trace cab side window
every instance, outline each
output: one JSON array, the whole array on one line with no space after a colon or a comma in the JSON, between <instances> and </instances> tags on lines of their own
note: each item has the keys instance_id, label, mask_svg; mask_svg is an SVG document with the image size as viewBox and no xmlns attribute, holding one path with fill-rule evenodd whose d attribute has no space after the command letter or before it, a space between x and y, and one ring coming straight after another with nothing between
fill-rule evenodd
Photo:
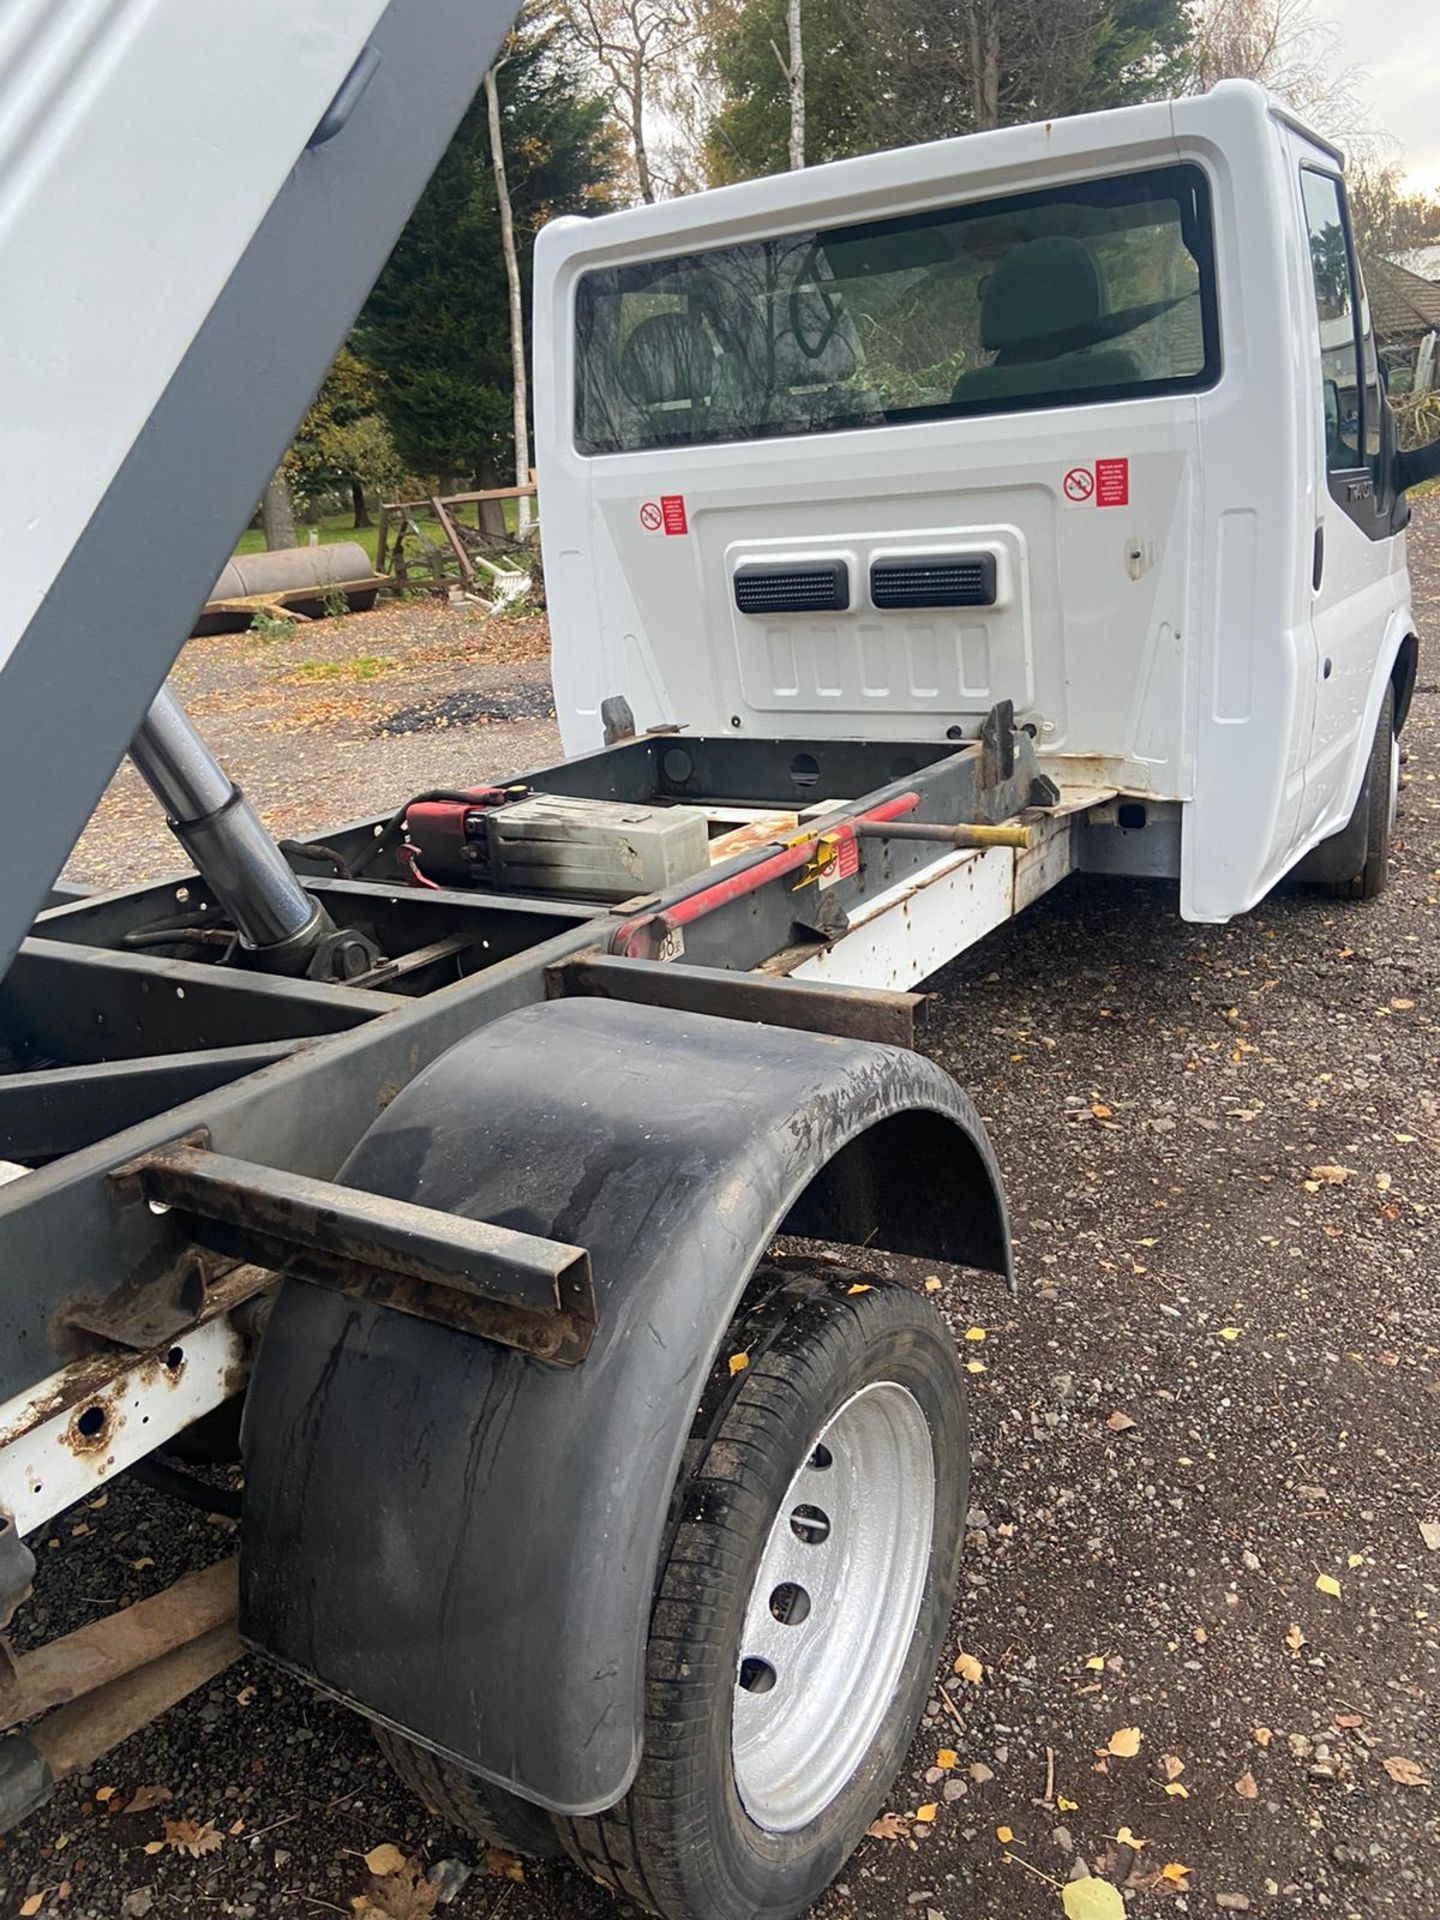
<instances>
[{"instance_id":1,"label":"cab side window","mask_svg":"<svg viewBox=\"0 0 1440 1920\"><path fill-rule=\"evenodd\" d=\"M1331 473L1353 472L1365 465L1367 399L1360 371L1359 301L1339 179L1306 167L1301 176L1321 346L1327 467ZM1377 410L1373 428L1378 437L1379 422Z\"/></svg>"}]
</instances>

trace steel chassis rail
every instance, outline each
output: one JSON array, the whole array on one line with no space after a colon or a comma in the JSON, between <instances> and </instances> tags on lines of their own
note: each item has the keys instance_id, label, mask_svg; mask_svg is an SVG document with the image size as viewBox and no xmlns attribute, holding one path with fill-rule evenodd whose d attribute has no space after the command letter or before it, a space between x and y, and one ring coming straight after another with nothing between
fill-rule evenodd
<instances>
[{"instance_id":1,"label":"steel chassis rail","mask_svg":"<svg viewBox=\"0 0 1440 1920\"><path fill-rule=\"evenodd\" d=\"M397 1223L358 1218L332 1176L380 1110L427 1064L489 1021L547 997L585 993L906 1043L913 1032L915 997L806 979L872 923L877 909L969 864L1004 881L1004 918L1021 903L1021 870L1044 862L1047 882L1069 837L1042 812L1032 853L1011 843L957 851L954 828L1000 825L1060 796L1038 770L1032 742L1003 717L969 745L702 739L666 733L632 740L524 775L533 791L808 809L799 829L666 892L609 910L563 900L409 886L392 867L400 830L386 815L316 837L315 867L333 873L335 852L362 878L304 877L337 925L363 925L401 966L369 987L328 986L125 949L126 933L207 902L197 878L71 899L43 913L0 988L0 1033L20 1055L0 1077L0 1154L36 1168L0 1187L0 1502L24 1531L216 1404L243 1378L243 1338L230 1327L234 1259L291 1265L303 1277L439 1316L445 1303L476 1320L476 1255L444 1219L401 1223L430 1264L397 1253ZM469 1330L503 1338L531 1313L515 1343L561 1361L583 1357L587 1290L581 1251L510 1235L508 1281L482 1276L501 1298ZM107 1413L148 1384L145 1443ZM899 960L886 986L907 988L932 967ZM178 1353L188 1389L158 1394L154 1382L180 1384L166 1358Z\"/></svg>"}]
</instances>

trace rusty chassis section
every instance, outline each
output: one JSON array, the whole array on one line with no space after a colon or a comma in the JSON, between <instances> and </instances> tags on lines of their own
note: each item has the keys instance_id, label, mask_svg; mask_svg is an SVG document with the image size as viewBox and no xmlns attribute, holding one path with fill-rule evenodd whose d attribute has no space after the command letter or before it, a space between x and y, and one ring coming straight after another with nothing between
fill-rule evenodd
<instances>
[{"instance_id":1,"label":"rusty chassis section","mask_svg":"<svg viewBox=\"0 0 1440 1920\"><path fill-rule=\"evenodd\" d=\"M1061 798L1005 708L970 743L699 739L668 729L533 771L508 784L541 795L791 812L800 825L671 889L616 906L410 883L402 809L287 846L291 865L337 929L353 929L382 957L348 985L276 976L238 966L223 942L157 935L156 928L212 927L217 909L198 875L108 893L57 892L0 985L0 1161L13 1163L0 1186L0 1626L23 1600L33 1568L23 1535L244 1388L256 1332L280 1272L310 1288L565 1369L582 1367L596 1336L598 1310L587 1245L336 1181L337 1173L397 1095L451 1050L503 1017L550 1002L595 1001L909 1048L924 1001L916 993L795 977L946 861L1023 857ZM70 1770L234 1658L234 1624L186 1609L184 1593L153 1617L170 1621L169 1640L136 1656L61 1648L46 1671L93 1673L87 1708L11 1661L0 1689L9 1725L42 1712L33 1733L0 1745L0 1826ZM121 1616L130 1645L143 1621L139 1607Z\"/></svg>"}]
</instances>

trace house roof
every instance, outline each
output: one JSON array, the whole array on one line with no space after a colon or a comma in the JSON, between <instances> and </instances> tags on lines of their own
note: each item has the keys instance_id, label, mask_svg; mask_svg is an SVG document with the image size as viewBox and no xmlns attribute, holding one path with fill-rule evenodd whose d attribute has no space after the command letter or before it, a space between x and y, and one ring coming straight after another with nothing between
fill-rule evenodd
<instances>
[{"instance_id":1,"label":"house roof","mask_svg":"<svg viewBox=\"0 0 1440 1920\"><path fill-rule=\"evenodd\" d=\"M1368 292L1376 334L1382 340L1413 339L1440 328L1440 286L1390 261L1380 261L1373 264L1368 277Z\"/></svg>"}]
</instances>

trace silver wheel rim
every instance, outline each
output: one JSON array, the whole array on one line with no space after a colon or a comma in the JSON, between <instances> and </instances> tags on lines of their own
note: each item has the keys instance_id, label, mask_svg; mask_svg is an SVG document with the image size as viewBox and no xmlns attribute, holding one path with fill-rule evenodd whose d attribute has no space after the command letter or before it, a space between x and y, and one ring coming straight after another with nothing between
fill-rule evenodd
<instances>
[{"instance_id":1,"label":"silver wheel rim","mask_svg":"<svg viewBox=\"0 0 1440 1920\"><path fill-rule=\"evenodd\" d=\"M738 1792L749 1818L769 1832L793 1832L815 1819L855 1775L880 1729L901 1678L924 1594L934 1532L935 1472L933 1443L923 1411L911 1391L895 1382L877 1382L847 1400L822 1429L786 1493L767 1540L744 1620L733 1706L732 1759Z\"/></svg>"}]
</instances>

